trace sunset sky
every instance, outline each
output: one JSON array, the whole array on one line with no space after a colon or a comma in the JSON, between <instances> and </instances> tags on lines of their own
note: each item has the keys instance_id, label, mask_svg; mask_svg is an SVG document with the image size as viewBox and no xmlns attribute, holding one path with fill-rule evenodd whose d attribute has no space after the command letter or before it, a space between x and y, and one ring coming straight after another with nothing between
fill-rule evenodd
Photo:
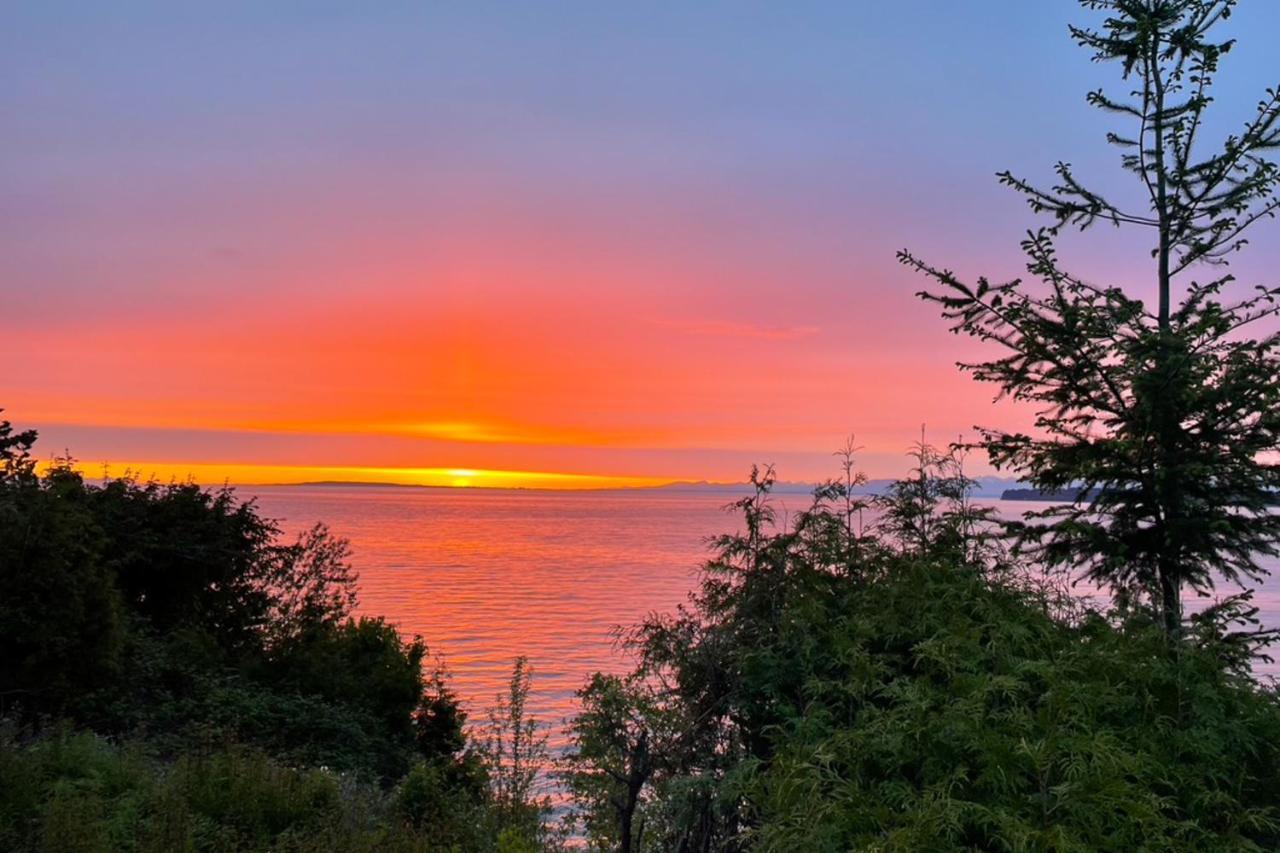
<instances>
[{"instance_id":1,"label":"sunset sky","mask_svg":"<svg viewBox=\"0 0 1280 853\"><path fill-rule=\"evenodd\" d=\"M833 472L831 453L853 431L871 476L897 475L922 424L939 444L979 425L1018 426L1027 420L952 366L975 350L912 295L923 283L894 262L900 247L967 274L1019 275L1018 238L1037 220L992 174L1002 168L1048 180L1055 160L1070 160L1082 175L1134 192L1102 138L1112 121L1084 105L1087 90L1116 82L1116 69L1095 65L1067 38L1066 23L1090 20L1073 0L707 3L305 2L8 4L0 37L0 406L15 424L40 428L42 456L68 449L87 465L246 483L328 479L482 485L585 486L742 478L752 462L775 462L783 480L817 479ZM1215 133L1236 129L1273 78L1275 38L1248 37L1230 54L1219 77ZM1094 280L1148 288L1145 235L1103 231L1065 243L1067 265ZM1280 3L1254 0L1225 29L1237 33L1280 34ZM1240 276L1279 270L1278 227L1264 223Z\"/></svg>"}]
</instances>

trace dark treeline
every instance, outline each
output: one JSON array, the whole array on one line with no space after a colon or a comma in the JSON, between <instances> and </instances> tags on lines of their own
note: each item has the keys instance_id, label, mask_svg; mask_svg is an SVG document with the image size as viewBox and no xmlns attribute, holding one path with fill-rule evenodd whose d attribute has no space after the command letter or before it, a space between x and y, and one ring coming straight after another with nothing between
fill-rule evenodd
<instances>
[{"instance_id":1,"label":"dark treeline","mask_svg":"<svg viewBox=\"0 0 1280 853\"><path fill-rule=\"evenodd\" d=\"M528 743L522 707L529 683L523 666L482 737L472 742L464 732L465 716L441 672L428 672L424 642L404 639L384 619L352 616L357 596L346 544L321 525L286 543L275 525L227 489L138 481L128 476L90 485L65 461L56 461L38 476L30 452L36 436L0 420L0 848L7 851L188 850L537 850L546 806L524 781L523 765L540 759L540 743Z\"/></svg>"}]
</instances>

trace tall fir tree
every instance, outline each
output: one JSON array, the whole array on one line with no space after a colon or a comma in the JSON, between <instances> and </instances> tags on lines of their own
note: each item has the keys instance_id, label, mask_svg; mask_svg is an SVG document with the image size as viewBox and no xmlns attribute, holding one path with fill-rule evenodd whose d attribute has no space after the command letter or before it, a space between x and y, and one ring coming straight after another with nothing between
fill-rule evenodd
<instances>
[{"instance_id":1,"label":"tall fir tree","mask_svg":"<svg viewBox=\"0 0 1280 853\"><path fill-rule=\"evenodd\" d=\"M1234 582L1262 576L1261 558L1280 552L1280 517L1268 511L1280 484L1274 453L1280 448L1280 335L1263 322L1280 312L1280 287L1261 286L1229 298L1240 286L1225 266L1245 246L1245 231L1279 209L1280 169L1269 155L1280 147L1280 88L1269 89L1244 128L1207 153L1203 144L1213 76L1234 42L1215 38L1211 31L1231 15L1237 0L1080 0L1082 7L1103 17L1098 27L1071 27L1071 36L1099 62L1117 64L1130 89L1125 95L1089 92L1088 103L1121 119L1125 128L1106 136L1121 151L1123 167L1139 180L1144 201L1131 211L1080 180L1067 162L1056 165L1057 182L1045 189L1005 171L998 176L1053 223L1031 232L1023 243L1029 278L994 284L984 277L970 283L903 250L899 261L931 278L937 287L919 295L940 305L953 330L993 344L1003 352L990 360L960 365L980 380L1000 385L1001 394L1035 405L1035 434L981 430L981 441L995 466L1018 473L1042 489L1079 489L1075 502L1029 515L1016 530L1019 541L1052 565L1076 568L1121 594L1151 602L1174 638L1181 632L1183 588L1208 591L1217 576ZM1086 230L1099 222L1138 230L1152 242L1152 290L1129 294L1113 283L1090 283L1063 270L1054 240L1065 229Z\"/></svg>"}]
</instances>

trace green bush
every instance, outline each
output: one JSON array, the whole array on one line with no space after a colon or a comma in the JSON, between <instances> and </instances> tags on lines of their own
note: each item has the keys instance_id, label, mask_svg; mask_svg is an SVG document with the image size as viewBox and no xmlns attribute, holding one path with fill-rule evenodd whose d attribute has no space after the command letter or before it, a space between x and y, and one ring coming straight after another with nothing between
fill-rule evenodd
<instances>
[{"instance_id":1,"label":"green bush","mask_svg":"<svg viewBox=\"0 0 1280 853\"><path fill-rule=\"evenodd\" d=\"M1231 604L1200 620L1173 646L1153 608L1091 611L1045 583L1020 576L994 539L977 549L991 520L965 502L964 488L895 489L884 501L912 500L912 526L901 526L902 511L884 513L885 524L864 532L849 522L853 497L837 483L820 489L814 506L787 529L773 529L766 475L755 496L743 501L745 532L721 538L690 608L644 622L630 637L640 665L626 678L598 676L584 689L566 778L577 796L577 818L598 848L796 851L893 850L1280 850L1280 698L1249 675L1248 632L1232 634L1230 622L1247 614ZM937 455L919 476L939 476Z\"/></svg>"},{"instance_id":2,"label":"green bush","mask_svg":"<svg viewBox=\"0 0 1280 853\"><path fill-rule=\"evenodd\" d=\"M807 637L792 635L747 656L758 673L787 656L799 663L799 678L775 706L765 754L749 756L734 772L732 784L750 803L746 837L763 850L984 848L1001 850L1274 849L1280 842L1280 706L1274 695L1222 669L1211 649L1188 647L1171 657L1162 627L1150 624L1117 624L1094 613L1072 627L1054 621L1021 590L1000 586L973 569L926 562L902 562L874 583L835 598L827 608L807 614Z\"/></svg>"},{"instance_id":3,"label":"green bush","mask_svg":"<svg viewBox=\"0 0 1280 853\"><path fill-rule=\"evenodd\" d=\"M184 757L172 765L158 760L137 747L119 747L88 733L63 732L21 746L10 738L0 745L0 849L11 851L86 851L437 850L429 836L398 820L387 796L379 788L331 771L285 767L255 749L233 748Z\"/></svg>"},{"instance_id":4,"label":"green bush","mask_svg":"<svg viewBox=\"0 0 1280 853\"><path fill-rule=\"evenodd\" d=\"M161 759L145 743L118 745L91 733L62 730L22 743L9 731L0 738L0 849L14 853L77 853L81 851L209 851L295 851L299 853L326 851L483 851L511 849L512 834L504 841L489 803L484 767L473 757L458 761L441 758L418 763L393 790L332 770L289 766L254 748L234 746L187 754L172 762Z\"/></svg>"}]
</instances>

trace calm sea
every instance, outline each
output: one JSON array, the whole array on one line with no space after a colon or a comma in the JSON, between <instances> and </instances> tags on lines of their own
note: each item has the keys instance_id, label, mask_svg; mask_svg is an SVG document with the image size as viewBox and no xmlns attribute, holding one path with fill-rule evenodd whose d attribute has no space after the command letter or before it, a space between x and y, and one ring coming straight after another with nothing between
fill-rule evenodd
<instances>
[{"instance_id":1,"label":"calm sea","mask_svg":"<svg viewBox=\"0 0 1280 853\"><path fill-rule=\"evenodd\" d=\"M575 711L574 693L594 670L623 670L629 664L613 642L615 626L629 626L653 611L671 611L694 588L708 537L738 529L740 520L722 508L741 494L732 490L573 492L308 486L245 488L241 493L255 495L265 515L279 519L287 532L296 532L322 520L352 543L363 613L384 615L406 634L420 634L451 671L453 686L475 716L481 716L504 686L516 656L527 655L535 671L531 712L555 729ZM1280 625L1280 578L1277 574L1258 595L1267 624ZM779 518L806 505L804 495L778 496ZM1016 516L1029 504L996 502L1001 511Z\"/></svg>"}]
</instances>

